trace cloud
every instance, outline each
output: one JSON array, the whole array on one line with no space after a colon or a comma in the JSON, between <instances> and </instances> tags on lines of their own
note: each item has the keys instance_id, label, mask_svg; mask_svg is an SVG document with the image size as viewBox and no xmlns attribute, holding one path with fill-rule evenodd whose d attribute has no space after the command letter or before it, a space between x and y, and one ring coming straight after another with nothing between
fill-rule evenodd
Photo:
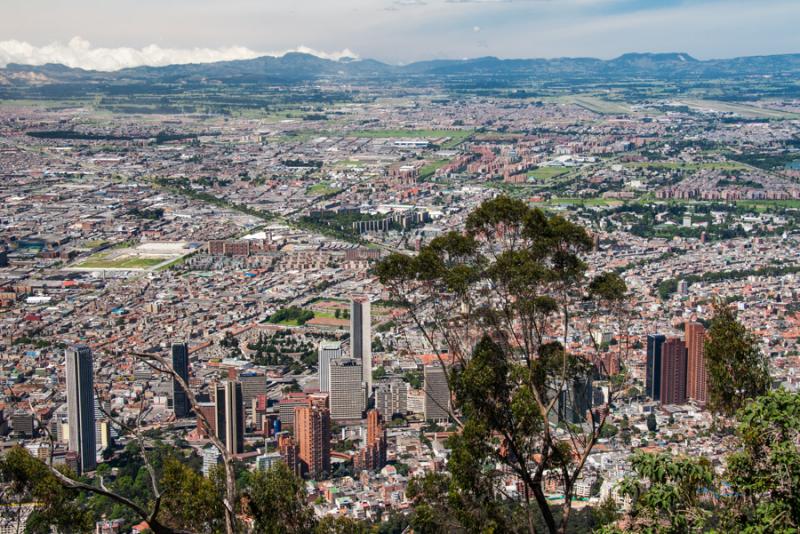
<instances>
[{"instance_id":1,"label":"cloud","mask_svg":"<svg viewBox=\"0 0 800 534\"><path fill-rule=\"evenodd\" d=\"M262 56L273 56L278 57L290 52L298 52L310 54L326 59L337 60L344 58L358 58L357 54L348 49L329 53L316 50L303 46L278 52L259 52L245 47L237 46L218 48L193 48L189 49L165 48L152 44L139 49L127 47L109 48L93 48L90 42L80 37L74 37L65 45L59 42L55 42L39 47L26 42L15 40L0 41L0 67L4 67L10 63L18 63L28 65L41 65L49 63L58 63L69 67L103 71L110 71L139 66L161 66L173 64L206 63L221 61L250 59Z\"/></svg>"}]
</instances>

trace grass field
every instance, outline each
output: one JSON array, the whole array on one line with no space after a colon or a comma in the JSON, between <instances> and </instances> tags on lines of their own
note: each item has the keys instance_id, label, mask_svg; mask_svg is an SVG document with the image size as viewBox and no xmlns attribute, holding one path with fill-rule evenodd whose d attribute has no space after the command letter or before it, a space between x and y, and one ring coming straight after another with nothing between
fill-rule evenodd
<instances>
[{"instance_id":1,"label":"grass field","mask_svg":"<svg viewBox=\"0 0 800 534\"><path fill-rule=\"evenodd\" d=\"M778 207L800 209L800 200L791 199L789 200L741 200L735 202L737 206L751 207L757 209L765 209L769 207Z\"/></svg>"},{"instance_id":2,"label":"grass field","mask_svg":"<svg viewBox=\"0 0 800 534\"><path fill-rule=\"evenodd\" d=\"M547 205L562 205L597 206L614 206L623 204L623 201L616 199L594 198L579 198L559 197L555 197L546 202Z\"/></svg>"},{"instance_id":3,"label":"grass field","mask_svg":"<svg viewBox=\"0 0 800 534\"><path fill-rule=\"evenodd\" d=\"M105 254L96 254L85 261L75 266L77 268L100 269L148 269L162 263L165 259L135 257L127 256L117 259L108 259Z\"/></svg>"},{"instance_id":4,"label":"grass field","mask_svg":"<svg viewBox=\"0 0 800 534\"><path fill-rule=\"evenodd\" d=\"M535 179L537 181L546 181L563 175L569 172L568 170L562 167L540 167L532 171L528 172L528 176Z\"/></svg>"},{"instance_id":5,"label":"grass field","mask_svg":"<svg viewBox=\"0 0 800 534\"><path fill-rule=\"evenodd\" d=\"M331 187L328 182L321 182L311 186L307 188L306 192L308 195L317 196L325 195L334 193L341 190Z\"/></svg>"},{"instance_id":6,"label":"grass field","mask_svg":"<svg viewBox=\"0 0 800 534\"><path fill-rule=\"evenodd\" d=\"M694 163L672 162L652 162L626 163L625 166L629 168L644 168L653 169L676 170L696 171L705 169L710 170L743 170L749 168L745 165L737 162L727 162L706 162Z\"/></svg>"},{"instance_id":7,"label":"grass field","mask_svg":"<svg viewBox=\"0 0 800 534\"><path fill-rule=\"evenodd\" d=\"M447 142L443 143L442 148L451 148L456 146L468 138L473 134L473 130L412 130L398 129L392 130L389 129L385 130L360 130L347 133L348 137L371 138L412 138L435 139L447 137L451 138Z\"/></svg>"},{"instance_id":8,"label":"grass field","mask_svg":"<svg viewBox=\"0 0 800 534\"><path fill-rule=\"evenodd\" d=\"M800 118L800 114L770 109L752 105L727 102L722 102L711 100L684 100L681 102L691 107L713 110L717 112L734 113L746 118L781 119L796 119Z\"/></svg>"},{"instance_id":9,"label":"grass field","mask_svg":"<svg viewBox=\"0 0 800 534\"><path fill-rule=\"evenodd\" d=\"M419 176L420 180L424 180L433 176L438 169L449 163L449 160L445 159L431 162L422 167L420 170Z\"/></svg>"},{"instance_id":10,"label":"grass field","mask_svg":"<svg viewBox=\"0 0 800 534\"><path fill-rule=\"evenodd\" d=\"M627 114L632 112L631 107L624 103L620 102L612 102L598 97L587 95L571 95L569 96L559 97L557 101L563 103L573 104L595 113L602 114Z\"/></svg>"}]
</instances>

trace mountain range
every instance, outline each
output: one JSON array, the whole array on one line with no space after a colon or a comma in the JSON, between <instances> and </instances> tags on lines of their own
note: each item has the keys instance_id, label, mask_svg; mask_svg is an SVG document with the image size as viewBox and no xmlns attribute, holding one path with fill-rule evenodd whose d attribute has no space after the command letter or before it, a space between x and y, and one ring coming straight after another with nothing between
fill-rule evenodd
<instances>
[{"instance_id":1,"label":"mountain range","mask_svg":"<svg viewBox=\"0 0 800 534\"><path fill-rule=\"evenodd\" d=\"M405 86L442 86L449 89L548 88L591 86L618 87L635 84L639 87L655 81L682 87L696 87L714 79L728 80L722 86L727 93L719 96L735 98L738 83L751 88L770 86L763 94L769 96L793 95L800 91L796 81L800 76L800 54L743 57L729 59L699 60L686 53L631 53L609 60L590 58L526 59L504 59L485 57L463 60L431 60L402 65L392 65L369 59L344 59L336 61L301 53L289 53L281 57L266 56L253 59L211 63L129 68L111 72L90 71L51 64L40 66L10 64L0 71L0 97L18 97L20 89L55 85L60 93L93 90L106 93L116 87L152 87L158 84L192 87L219 84L226 86L245 84L299 85L330 82L353 84L397 84Z\"/></svg>"}]
</instances>

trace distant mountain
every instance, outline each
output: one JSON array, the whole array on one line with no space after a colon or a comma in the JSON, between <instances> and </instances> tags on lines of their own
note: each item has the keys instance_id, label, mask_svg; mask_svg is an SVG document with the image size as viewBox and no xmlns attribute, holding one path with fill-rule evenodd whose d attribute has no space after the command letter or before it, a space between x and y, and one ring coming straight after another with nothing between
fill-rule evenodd
<instances>
[{"instance_id":1,"label":"distant mountain","mask_svg":"<svg viewBox=\"0 0 800 534\"><path fill-rule=\"evenodd\" d=\"M746 57L717 60L699 60L686 53L629 53L610 60L587 58L527 59L504 59L485 57L463 60L439 60L423 61L401 66L385 64L374 60L330 60L303 53L290 53L280 57L261 57L253 59L212 63L129 68L113 72L101 72L70 68L59 65L30 66L11 64L0 70L0 97L12 97L25 87L59 86L48 91L66 95L88 91L103 93L138 86L144 91L155 84L169 84L185 86L255 84L292 85L326 82L396 84L410 86L437 86L459 90L484 90L508 88L535 87L556 90L594 85L616 85L628 81L673 82L687 87L700 85L703 80L726 79L733 85L747 77L785 81L784 87L764 93L772 96L789 94L800 90L788 82L800 78L800 54ZM730 95L736 97L735 91L731 88Z\"/></svg>"}]
</instances>

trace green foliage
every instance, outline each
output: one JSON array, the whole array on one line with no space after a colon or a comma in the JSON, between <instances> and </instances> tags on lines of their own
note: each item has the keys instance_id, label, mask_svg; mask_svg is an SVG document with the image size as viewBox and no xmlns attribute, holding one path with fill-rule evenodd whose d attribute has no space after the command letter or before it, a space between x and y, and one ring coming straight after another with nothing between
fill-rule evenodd
<instances>
[{"instance_id":1,"label":"green foliage","mask_svg":"<svg viewBox=\"0 0 800 534\"><path fill-rule=\"evenodd\" d=\"M800 527L800 435L800 394L776 390L748 404L738 414L738 435L743 445L742 450L728 457L726 478L729 482L733 493L730 517L737 531L752 533L772 532L779 533L797 532Z\"/></svg>"},{"instance_id":2,"label":"green foliage","mask_svg":"<svg viewBox=\"0 0 800 534\"><path fill-rule=\"evenodd\" d=\"M293 474L283 462L279 462L267 471L256 471L250 479L250 487L246 489L245 493L247 497L247 510L253 517L255 521L255 531L264 534L281 534L285 532L304 533L312 532L314 528L314 522L313 511L305 504L305 494L302 481Z\"/></svg>"},{"instance_id":3,"label":"green foliage","mask_svg":"<svg viewBox=\"0 0 800 534\"><path fill-rule=\"evenodd\" d=\"M314 312L310 310L307 310L294 306L286 308L282 308L275 312L268 318L268 322L275 324L284 323L293 323L299 325L303 325L308 321L314 318Z\"/></svg>"},{"instance_id":4,"label":"green foliage","mask_svg":"<svg viewBox=\"0 0 800 534\"><path fill-rule=\"evenodd\" d=\"M705 527L711 516L710 507L700 500L701 491L713 490L713 471L709 461L703 457L699 459L674 457L668 454L647 454L638 452L631 459L632 466L638 478L626 478L620 485L621 492L631 497L633 504L631 515L632 523L630 530L638 532L657 532L667 534L700 531Z\"/></svg>"},{"instance_id":5,"label":"green foliage","mask_svg":"<svg viewBox=\"0 0 800 534\"><path fill-rule=\"evenodd\" d=\"M657 422L655 414L651 412L647 417L646 422L648 430L648 431L653 432L657 432L658 428Z\"/></svg>"},{"instance_id":6,"label":"green foliage","mask_svg":"<svg viewBox=\"0 0 800 534\"><path fill-rule=\"evenodd\" d=\"M467 217L465 233L452 232L435 238L413 257L393 253L375 267L376 274L413 318L421 307L431 339L438 337L447 340L447 350L459 360L447 377L455 410L460 414L461 430L449 442L452 452L448 466L449 476L427 477L416 485L420 507L412 519L412 526L421 531L514 531L513 513L523 513L525 529L543 519L543 528L555 533L570 513L572 489L580 471L565 440L555 439L549 423L554 423L576 437L583 430L569 418L564 407L556 407L555 398L566 385L584 383L594 370L587 360L568 353L560 343L553 342L544 334L555 325L567 338L576 295L592 301L592 308L608 310L625 302L627 288L618 274L602 273L588 284L584 276L587 268L581 257L591 249L592 241L584 229L559 216L550 217L540 210L529 208L524 202L501 196L483 203ZM514 506L497 495L495 481L501 467L518 475L530 500L523 506ZM551 507L544 495L543 471L554 470L562 475L567 502ZM460 340L460 331L484 332L476 347L473 339ZM588 441L589 450L601 431L597 427ZM467 359L463 346L473 347Z\"/></svg>"},{"instance_id":7,"label":"green foliage","mask_svg":"<svg viewBox=\"0 0 800 534\"><path fill-rule=\"evenodd\" d=\"M63 532L91 532L93 528L93 521L90 513L76 501L79 491L66 489L44 463L34 458L23 447L13 447L0 461L0 479L4 485L8 485L8 494L12 500L7 501L8 495L2 499L13 507L22 503L33 503L34 509L27 521L26 532L46 534L53 528ZM64 470L64 474L75 479L75 474Z\"/></svg>"},{"instance_id":8,"label":"green foliage","mask_svg":"<svg viewBox=\"0 0 800 534\"><path fill-rule=\"evenodd\" d=\"M760 351L757 340L737 319L730 307L716 302L714 309L715 313L708 332L708 339L705 344L705 356L708 375L708 386L709 408L730 417L743 407L748 399L753 399L767 392L770 386L770 381L767 358Z\"/></svg>"},{"instance_id":9,"label":"green foliage","mask_svg":"<svg viewBox=\"0 0 800 534\"><path fill-rule=\"evenodd\" d=\"M207 478L174 458L167 458L164 463L159 487L164 495L162 505L163 512L160 518L165 524L197 532L220 532L224 530L224 509L222 504L224 496L224 484L221 471L215 477Z\"/></svg>"}]
</instances>

